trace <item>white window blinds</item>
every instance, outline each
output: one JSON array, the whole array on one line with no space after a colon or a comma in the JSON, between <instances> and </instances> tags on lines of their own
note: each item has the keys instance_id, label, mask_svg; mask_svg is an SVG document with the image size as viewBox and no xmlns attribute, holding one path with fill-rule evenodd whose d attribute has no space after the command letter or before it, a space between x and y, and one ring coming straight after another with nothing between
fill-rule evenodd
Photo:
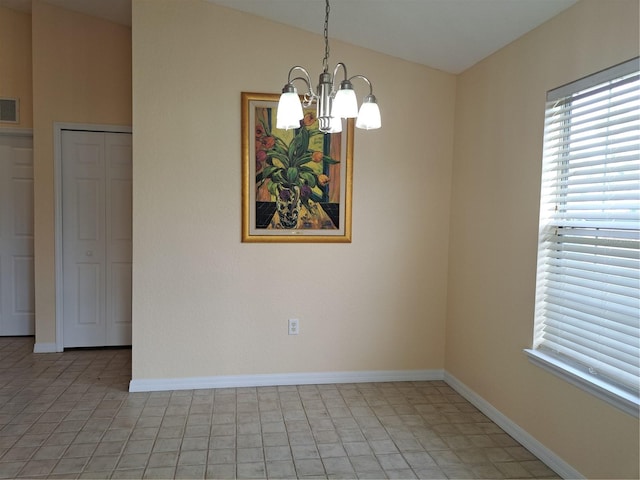
<instances>
[{"instance_id":1,"label":"white window blinds","mask_svg":"<svg viewBox=\"0 0 640 480\"><path fill-rule=\"evenodd\" d=\"M548 93L546 110L541 201L534 347L600 378L638 394L640 378L640 85L638 58Z\"/></svg>"}]
</instances>

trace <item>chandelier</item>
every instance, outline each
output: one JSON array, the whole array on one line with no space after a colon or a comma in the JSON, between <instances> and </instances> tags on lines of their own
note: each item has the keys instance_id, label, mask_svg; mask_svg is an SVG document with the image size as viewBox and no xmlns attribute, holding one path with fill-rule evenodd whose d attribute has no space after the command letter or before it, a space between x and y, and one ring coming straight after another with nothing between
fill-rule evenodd
<instances>
[{"instance_id":1,"label":"chandelier","mask_svg":"<svg viewBox=\"0 0 640 480\"><path fill-rule=\"evenodd\" d=\"M381 127L381 120L380 113L376 98L373 94L372 85L368 78L362 75L348 77L346 65L340 62L336 65L332 76L328 69L329 50L328 31L328 24L330 9L329 0L326 0L324 31L325 54L323 60L323 71L319 77L319 81L315 93L311 87L311 80L308 72L305 68L296 65L290 69L287 82L283 89L278 103L276 127L280 129L292 129L300 127L300 121L304 118L303 109L317 103L317 117L319 124L319 130L325 133L336 133L342 130L342 118L357 118L355 127L363 129L376 129ZM363 80L369 87L369 94L365 96L359 111L356 96L351 81L355 79ZM302 103L293 82L302 80L307 90L303 95ZM344 77L336 90L335 82L339 69L343 69ZM291 77L295 72L300 72L302 76Z\"/></svg>"}]
</instances>

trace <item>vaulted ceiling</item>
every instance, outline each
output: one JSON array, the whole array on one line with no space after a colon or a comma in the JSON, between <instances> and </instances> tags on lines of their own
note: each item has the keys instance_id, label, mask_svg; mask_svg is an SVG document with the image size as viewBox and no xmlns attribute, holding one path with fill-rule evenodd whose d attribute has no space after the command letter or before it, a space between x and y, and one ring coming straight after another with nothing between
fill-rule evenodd
<instances>
[{"instance_id":1,"label":"vaulted ceiling","mask_svg":"<svg viewBox=\"0 0 640 480\"><path fill-rule=\"evenodd\" d=\"M332 0L329 25L329 37L350 43L452 73L459 73L528 32L577 2L577 0ZM316 33L322 34L324 24L325 4L324 0L207 0L216 4L246 12ZM44 0L49 3L103 18L126 25L131 25L131 0ZM27 11L31 9L31 0L0 0L0 5ZM324 45L319 41L317 51L313 51L320 61L324 52Z\"/></svg>"}]
</instances>

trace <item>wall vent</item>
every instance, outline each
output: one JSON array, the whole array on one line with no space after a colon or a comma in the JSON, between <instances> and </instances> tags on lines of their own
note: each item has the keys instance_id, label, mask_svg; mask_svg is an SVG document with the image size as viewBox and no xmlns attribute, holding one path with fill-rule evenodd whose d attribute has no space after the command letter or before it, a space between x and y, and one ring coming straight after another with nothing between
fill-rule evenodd
<instances>
[{"instance_id":1,"label":"wall vent","mask_svg":"<svg viewBox=\"0 0 640 480\"><path fill-rule=\"evenodd\" d=\"M0 122L18 123L19 119L19 100L16 98L0 98Z\"/></svg>"}]
</instances>

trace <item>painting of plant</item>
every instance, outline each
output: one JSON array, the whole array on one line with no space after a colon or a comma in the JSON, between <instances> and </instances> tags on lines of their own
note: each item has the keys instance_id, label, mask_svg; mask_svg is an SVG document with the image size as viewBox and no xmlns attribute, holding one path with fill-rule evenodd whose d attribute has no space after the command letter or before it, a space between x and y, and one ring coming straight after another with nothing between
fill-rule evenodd
<instances>
[{"instance_id":1,"label":"painting of plant","mask_svg":"<svg viewBox=\"0 0 640 480\"><path fill-rule=\"evenodd\" d=\"M352 146L345 140L352 138L353 125L347 124L347 132L327 134L320 132L314 108L306 109L299 128L288 130L276 129L277 95L243 93L243 241L350 241L351 157Z\"/></svg>"}]
</instances>

